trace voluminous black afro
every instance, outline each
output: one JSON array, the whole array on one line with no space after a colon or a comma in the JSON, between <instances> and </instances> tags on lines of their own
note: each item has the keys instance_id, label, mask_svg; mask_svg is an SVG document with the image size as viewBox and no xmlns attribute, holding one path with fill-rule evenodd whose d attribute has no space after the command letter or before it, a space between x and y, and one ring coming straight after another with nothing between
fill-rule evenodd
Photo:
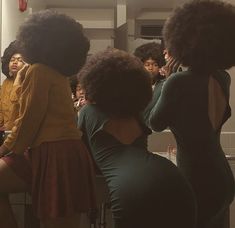
<instances>
[{"instance_id":1,"label":"voluminous black afro","mask_svg":"<svg viewBox=\"0 0 235 228\"><path fill-rule=\"evenodd\" d=\"M151 43L147 43L140 46L135 49L134 54L136 56L144 63L147 60L151 58L152 59L156 61L159 67L161 67L166 64L165 63L162 46L159 44L155 42L149 42Z\"/></svg>"},{"instance_id":2,"label":"voluminous black afro","mask_svg":"<svg viewBox=\"0 0 235 228\"><path fill-rule=\"evenodd\" d=\"M2 72L7 78L11 78L11 76L9 74L9 65L11 58L13 55L18 53L21 54L21 51L16 41L14 41L10 43L8 47L4 50L3 56L1 58L2 68Z\"/></svg>"},{"instance_id":3,"label":"voluminous black afro","mask_svg":"<svg viewBox=\"0 0 235 228\"><path fill-rule=\"evenodd\" d=\"M123 117L138 116L141 111L145 108L151 99L152 95L151 81L148 73L144 68L142 63L138 58L123 51L109 48L90 57L85 65L80 72L78 76L81 86L85 92L86 99L97 104L103 111L113 116Z\"/></svg>"},{"instance_id":4,"label":"voluminous black afro","mask_svg":"<svg viewBox=\"0 0 235 228\"><path fill-rule=\"evenodd\" d=\"M84 35L82 25L69 16L50 10L43 10L35 13L28 17L28 18L19 29L17 37L17 40L22 50L25 61L31 64L40 63L50 66L66 76L70 76L78 72L85 62L88 50L89 50L90 44L88 40Z\"/></svg>"},{"instance_id":5,"label":"voluminous black afro","mask_svg":"<svg viewBox=\"0 0 235 228\"><path fill-rule=\"evenodd\" d=\"M205 0L195 1L197 0L185 4L181 7L176 9L170 18L165 23L163 30L164 43L170 54L184 65L198 71L211 71L219 69L227 69L235 65L235 8L233 5L219 1Z\"/></svg>"}]
</instances>

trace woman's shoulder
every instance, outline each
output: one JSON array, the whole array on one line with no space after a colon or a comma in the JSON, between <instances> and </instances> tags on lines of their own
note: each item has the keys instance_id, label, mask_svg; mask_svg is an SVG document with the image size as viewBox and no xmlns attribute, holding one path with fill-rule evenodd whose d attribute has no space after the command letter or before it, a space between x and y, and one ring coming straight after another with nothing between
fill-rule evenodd
<instances>
[{"instance_id":1,"label":"woman's shoulder","mask_svg":"<svg viewBox=\"0 0 235 228\"><path fill-rule=\"evenodd\" d=\"M79 112L79 116L86 116L86 118L92 119L96 120L94 119L108 119L108 116L103 112L100 109L96 104L87 104L82 107L82 108Z\"/></svg>"},{"instance_id":2,"label":"woman's shoulder","mask_svg":"<svg viewBox=\"0 0 235 228\"><path fill-rule=\"evenodd\" d=\"M172 73L161 85L163 90L167 90L166 89L173 92L174 91L177 89L177 90L182 87L184 87L185 83L186 85L190 74L189 72L175 72L177 73Z\"/></svg>"},{"instance_id":3,"label":"woman's shoulder","mask_svg":"<svg viewBox=\"0 0 235 228\"><path fill-rule=\"evenodd\" d=\"M6 78L5 80L4 78L3 84L2 82L0 93L1 91L2 96L6 95L6 93L10 92L8 91L12 89L14 81L13 79Z\"/></svg>"},{"instance_id":4,"label":"woman's shoulder","mask_svg":"<svg viewBox=\"0 0 235 228\"><path fill-rule=\"evenodd\" d=\"M6 78L3 80L2 87L10 85L13 85L14 81L13 77L12 79L10 78Z\"/></svg>"},{"instance_id":5,"label":"woman's shoulder","mask_svg":"<svg viewBox=\"0 0 235 228\"><path fill-rule=\"evenodd\" d=\"M77 124L79 128L86 131L87 133L92 135L100 129L102 129L102 127L108 120L109 119L107 115L100 110L95 104L86 104L86 105L82 107L82 108L79 112Z\"/></svg>"},{"instance_id":6,"label":"woman's shoulder","mask_svg":"<svg viewBox=\"0 0 235 228\"><path fill-rule=\"evenodd\" d=\"M89 113L93 114L92 113L98 112L98 108L95 104L91 104L87 103L89 104L84 105L81 110L81 112Z\"/></svg>"},{"instance_id":7,"label":"woman's shoulder","mask_svg":"<svg viewBox=\"0 0 235 228\"><path fill-rule=\"evenodd\" d=\"M37 78L37 76L39 77L43 77L47 76L47 78L54 77L58 77L59 75L59 77L63 76L62 78L67 78L64 76L62 75L57 71L51 67L41 63L34 63L36 64L32 64L29 68L27 72L27 74L34 74Z\"/></svg>"}]
</instances>

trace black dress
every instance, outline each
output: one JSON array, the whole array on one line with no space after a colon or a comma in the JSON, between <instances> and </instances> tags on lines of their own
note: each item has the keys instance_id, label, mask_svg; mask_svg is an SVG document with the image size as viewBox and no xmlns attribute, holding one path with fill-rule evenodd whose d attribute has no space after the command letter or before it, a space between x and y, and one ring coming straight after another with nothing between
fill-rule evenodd
<instances>
[{"instance_id":1,"label":"black dress","mask_svg":"<svg viewBox=\"0 0 235 228\"><path fill-rule=\"evenodd\" d=\"M119 228L170 228L174 227L187 228L193 228L195 224L195 200L190 186L178 169L172 162L160 156L151 153L146 149L147 145L147 136L152 132L139 121L139 123L143 130L143 135L138 138L131 144L123 144L103 129L105 124L109 121L109 117L105 113L101 112L96 105L86 105L80 112L78 121L78 125L83 131L85 141L92 154L95 161L104 176L109 189L111 205L115 226Z\"/></svg>"},{"instance_id":2,"label":"black dress","mask_svg":"<svg viewBox=\"0 0 235 228\"><path fill-rule=\"evenodd\" d=\"M162 87L157 87L155 93L162 94L154 101L155 105L151 112L146 112L149 117L145 117L150 123L152 130L161 131L169 127L173 133L177 142L177 165L191 184L196 196L198 207L198 228L211 227L217 227L219 219L232 202L234 195L234 179L233 175L220 144L220 134L222 126L230 116L231 112L229 104L229 96L230 76L224 71L219 71L213 74L214 79L216 79L223 91L227 101L227 105L221 125L218 130L214 130L211 124L208 113L208 89L209 77L202 76L195 74L191 70L174 74L166 81Z\"/></svg>"}]
</instances>

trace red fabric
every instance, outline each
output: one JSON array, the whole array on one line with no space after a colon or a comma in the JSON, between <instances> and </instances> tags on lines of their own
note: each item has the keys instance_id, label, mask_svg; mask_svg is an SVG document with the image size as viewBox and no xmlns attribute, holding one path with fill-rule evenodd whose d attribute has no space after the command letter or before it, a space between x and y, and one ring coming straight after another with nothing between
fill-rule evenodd
<instances>
[{"instance_id":1,"label":"red fabric","mask_svg":"<svg viewBox=\"0 0 235 228\"><path fill-rule=\"evenodd\" d=\"M0 159L4 160L7 164L7 165L11 167L14 172L16 173L19 178L23 179L26 184L27 182L28 187L28 191L29 193L31 192L32 176L32 171L31 166L28 155L28 151L26 151L24 155L24 156L12 153L8 156L5 156Z\"/></svg>"},{"instance_id":2,"label":"red fabric","mask_svg":"<svg viewBox=\"0 0 235 228\"><path fill-rule=\"evenodd\" d=\"M90 157L89 153L83 143L79 140L67 140L63 141L60 141L44 143L28 152L28 154L32 168L32 197L33 207L38 217L42 219L70 216L80 212L87 212L90 208L96 208L94 178L95 178L92 161ZM28 179L28 175L25 175L24 181ZM23 165L22 162L22 167L16 167L22 169ZM13 167L10 163L6 161L6 162Z\"/></svg>"}]
</instances>

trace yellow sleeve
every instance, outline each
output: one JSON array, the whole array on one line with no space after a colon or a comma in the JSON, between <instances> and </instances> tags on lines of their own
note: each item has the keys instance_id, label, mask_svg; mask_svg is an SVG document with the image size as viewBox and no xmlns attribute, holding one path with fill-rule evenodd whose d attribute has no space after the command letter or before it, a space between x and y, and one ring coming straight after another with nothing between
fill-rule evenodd
<instances>
[{"instance_id":1,"label":"yellow sleeve","mask_svg":"<svg viewBox=\"0 0 235 228\"><path fill-rule=\"evenodd\" d=\"M13 85L13 87L10 95L10 99L11 103L19 103L19 98L21 93L22 85Z\"/></svg>"},{"instance_id":2,"label":"yellow sleeve","mask_svg":"<svg viewBox=\"0 0 235 228\"><path fill-rule=\"evenodd\" d=\"M4 121L2 109L2 86L0 89L0 126L1 128L4 124Z\"/></svg>"},{"instance_id":3,"label":"yellow sleeve","mask_svg":"<svg viewBox=\"0 0 235 228\"><path fill-rule=\"evenodd\" d=\"M22 87L23 86L19 85L14 86L14 84L10 95L11 108L12 106L11 112L9 116L9 126L7 126L11 129L13 128L14 124L14 123L19 116L19 112L20 106L19 101Z\"/></svg>"},{"instance_id":4,"label":"yellow sleeve","mask_svg":"<svg viewBox=\"0 0 235 228\"><path fill-rule=\"evenodd\" d=\"M41 66L31 66L27 73L24 81L22 85L21 93L19 101L19 116L15 123L14 127L12 128L12 132L8 136L4 142L4 144L7 148L15 153L20 154L24 153L25 150L32 145L37 136L39 130L43 120L46 114L48 105L48 97L50 86L49 76L48 78L45 71L39 67Z\"/></svg>"}]
</instances>

